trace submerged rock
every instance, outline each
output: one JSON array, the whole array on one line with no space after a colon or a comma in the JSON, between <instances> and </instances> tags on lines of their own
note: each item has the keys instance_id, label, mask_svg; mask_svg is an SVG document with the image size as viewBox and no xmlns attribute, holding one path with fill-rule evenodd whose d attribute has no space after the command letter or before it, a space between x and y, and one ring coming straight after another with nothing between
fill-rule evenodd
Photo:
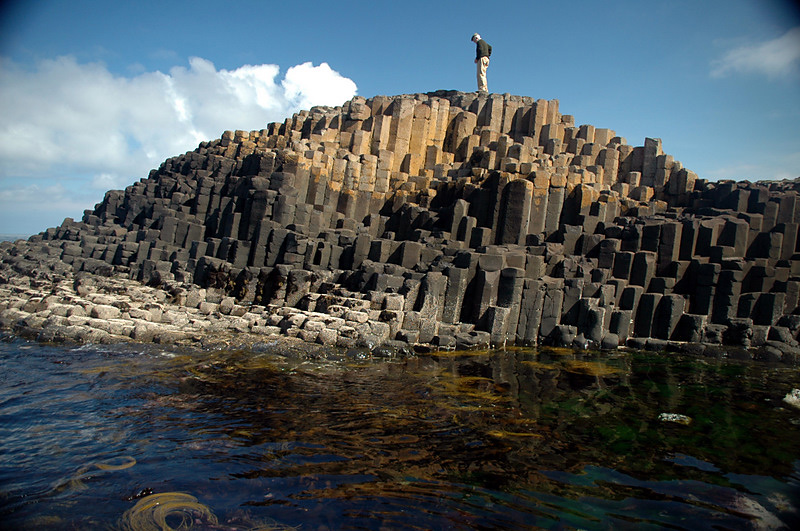
<instances>
[{"instance_id":1,"label":"submerged rock","mask_svg":"<svg viewBox=\"0 0 800 531\"><path fill-rule=\"evenodd\" d=\"M675 423L683 425L689 425L692 423L692 419L689 417L684 415L673 413L662 413L658 415L658 420L662 422L666 422Z\"/></svg>"},{"instance_id":2,"label":"submerged rock","mask_svg":"<svg viewBox=\"0 0 800 531\"><path fill-rule=\"evenodd\" d=\"M800 389L794 389L784 397L783 401L790 405L800 409Z\"/></svg>"}]
</instances>

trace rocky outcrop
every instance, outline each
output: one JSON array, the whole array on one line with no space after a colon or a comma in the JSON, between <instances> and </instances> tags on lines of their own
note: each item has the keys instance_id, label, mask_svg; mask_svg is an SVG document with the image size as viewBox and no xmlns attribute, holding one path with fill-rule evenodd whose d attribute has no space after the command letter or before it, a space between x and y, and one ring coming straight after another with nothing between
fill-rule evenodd
<instances>
[{"instance_id":1,"label":"rocky outcrop","mask_svg":"<svg viewBox=\"0 0 800 531\"><path fill-rule=\"evenodd\" d=\"M69 220L25 242L0 246L6 282L16 275L60 271L133 279L151 287L177 286L196 294L190 307L227 303L266 318L253 320L249 332L277 332L328 345L377 345L395 342L453 348L508 343L656 347L678 342L756 346L768 357L794 356L799 325L800 263L797 252L800 211L797 183L706 182L663 151L660 139L646 138L643 146L632 147L612 130L574 124L574 117L560 114L558 101L496 94L488 95L443 92L352 100L337 108L315 107L259 131L229 131L193 151L170 159L124 191L112 191L79 222ZM12 308L5 299L0 305L6 323Z\"/></svg>"}]
</instances>

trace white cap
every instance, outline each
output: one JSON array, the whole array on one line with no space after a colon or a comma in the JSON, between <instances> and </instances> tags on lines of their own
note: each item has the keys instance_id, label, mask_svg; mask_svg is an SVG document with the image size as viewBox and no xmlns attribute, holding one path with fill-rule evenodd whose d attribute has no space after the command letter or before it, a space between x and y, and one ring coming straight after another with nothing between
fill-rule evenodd
<instances>
[{"instance_id":1,"label":"white cap","mask_svg":"<svg viewBox=\"0 0 800 531\"><path fill-rule=\"evenodd\" d=\"M478 33L474 33L471 39L472 40L480 40L480 35Z\"/></svg>"}]
</instances>

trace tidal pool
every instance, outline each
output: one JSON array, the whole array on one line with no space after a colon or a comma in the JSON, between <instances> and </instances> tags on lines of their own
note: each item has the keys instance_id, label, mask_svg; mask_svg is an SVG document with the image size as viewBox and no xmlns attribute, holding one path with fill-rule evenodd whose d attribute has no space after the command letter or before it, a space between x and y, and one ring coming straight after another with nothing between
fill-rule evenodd
<instances>
[{"instance_id":1,"label":"tidal pool","mask_svg":"<svg viewBox=\"0 0 800 531\"><path fill-rule=\"evenodd\" d=\"M311 357L270 344L252 351L187 351L154 346L46 346L6 337L0 344L0 527L12 529L637 529L800 529L800 411L782 399L800 384L800 371L794 367L632 352L603 353L553 349L516 349L428 354L400 359L370 359L357 352L330 351Z\"/></svg>"}]
</instances>

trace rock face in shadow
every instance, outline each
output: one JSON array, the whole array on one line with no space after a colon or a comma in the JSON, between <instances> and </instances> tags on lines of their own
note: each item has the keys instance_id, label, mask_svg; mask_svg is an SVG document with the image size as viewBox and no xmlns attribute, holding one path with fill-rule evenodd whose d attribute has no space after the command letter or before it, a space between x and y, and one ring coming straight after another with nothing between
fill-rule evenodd
<instances>
[{"instance_id":1,"label":"rock face in shadow","mask_svg":"<svg viewBox=\"0 0 800 531\"><path fill-rule=\"evenodd\" d=\"M669 341L758 347L772 357L794 352L799 325L800 261L797 254L799 213L797 182L706 182L663 151L660 139L646 138L643 146L632 147L612 130L574 124L574 117L560 114L558 101L507 95L441 92L352 100L337 108L316 107L259 131L230 131L188 153L170 159L124 191L112 191L78 223L69 219L26 242L2 243L0 278L8 290L21 275L39 280L80 274L128 279L182 295L184 307L224 313L221 301L259 316L249 321L249 332L280 333L328 345L424 344L445 348L494 344L661 345ZM8 291L0 301L5 326L19 322L21 306Z\"/></svg>"}]
</instances>

